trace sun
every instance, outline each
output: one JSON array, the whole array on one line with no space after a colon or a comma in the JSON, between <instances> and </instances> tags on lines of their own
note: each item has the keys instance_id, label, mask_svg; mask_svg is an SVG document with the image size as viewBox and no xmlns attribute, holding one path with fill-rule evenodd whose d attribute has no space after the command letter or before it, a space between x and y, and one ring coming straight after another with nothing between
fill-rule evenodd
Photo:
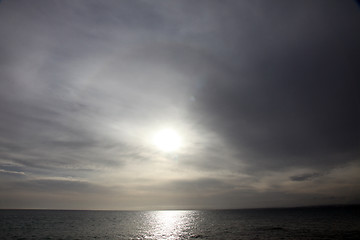
<instances>
[{"instance_id":1,"label":"sun","mask_svg":"<svg viewBox=\"0 0 360 240\"><path fill-rule=\"evenodd\" d=\"M180 149L180 148L182 144L182 140L180 136L177 131L173 130L175 129L166 128L161 130L154 134L153 138L152 140L154 145L160 150L166 152L174 152Z\"/></svg>"}]
</instances>

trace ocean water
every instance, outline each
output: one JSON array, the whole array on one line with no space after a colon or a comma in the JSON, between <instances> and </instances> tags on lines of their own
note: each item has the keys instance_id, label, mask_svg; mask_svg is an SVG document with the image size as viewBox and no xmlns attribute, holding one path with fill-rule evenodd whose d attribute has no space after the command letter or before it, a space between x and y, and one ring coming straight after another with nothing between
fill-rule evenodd
<instances>
[{"instance_id":1,"label":"ocean water","mask_svg":"<svg viewBox=\"0 0 360 240\"><path fill-rule=\"evenodd\" d=\"M243 239L247 240L266 239L360 239L360 207L347 207L298 208L286 209L223 210L195 211L85 211L51 210L0 210L0 239Z\"/></svg>"}]
</instances>

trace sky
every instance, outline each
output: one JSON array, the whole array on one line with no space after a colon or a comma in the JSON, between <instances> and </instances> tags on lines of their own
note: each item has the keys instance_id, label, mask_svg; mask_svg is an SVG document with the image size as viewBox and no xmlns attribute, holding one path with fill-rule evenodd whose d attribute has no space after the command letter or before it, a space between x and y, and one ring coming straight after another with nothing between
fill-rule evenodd
<instances>
[{"instance_id":1,"label":"sky","mask_svg":"<svg viewBox=\"0 0 360 240\"><path fill-rule=\"evenodd\" d=\"M288 1L244 0L199 0L195 1L137 0L70 0L2 0L0 7L0 208L89 209L141 210L148 209L213 209L281 207L339 204L360 204L360 7L355 0ZM172 130L182 143L170 152L154 144L154 137L166 128Z\"/></svg>"}]
</instances>

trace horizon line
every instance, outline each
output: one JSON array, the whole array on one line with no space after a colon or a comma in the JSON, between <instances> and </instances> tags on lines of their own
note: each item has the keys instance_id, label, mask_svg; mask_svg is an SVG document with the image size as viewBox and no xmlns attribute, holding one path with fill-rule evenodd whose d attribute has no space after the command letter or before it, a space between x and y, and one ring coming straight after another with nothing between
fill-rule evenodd
<instances>
[{"instance_id":1,"label":"horizon line","mask_svg":"<svg viewBox=\"0 0 360 240\"><path fill-rule=\"evenodd\" d=\"M287 207L263 207L241 208L199 208L167 209L76 209L44 208L0 208L0 211L12 211L10 210L19 211L23 211L21 210L28 211L26 210L33 211L38 211L36 210L43 211L125 211L131 212L142 211L220 211L243 210L259 210L282 209L286 209L309 208L329 208L334 207L332 208L341 207L360 207L360 203L354 203L352 204L336 204L314 205L303 205Z\"/></svg>"}]
</instances>

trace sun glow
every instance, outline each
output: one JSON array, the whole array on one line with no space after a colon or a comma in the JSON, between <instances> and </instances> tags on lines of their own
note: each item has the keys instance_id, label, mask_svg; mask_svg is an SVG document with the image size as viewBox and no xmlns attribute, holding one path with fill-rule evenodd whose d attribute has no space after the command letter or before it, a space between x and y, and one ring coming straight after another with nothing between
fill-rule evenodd
<instances>
[{"instance_id":1,"label":"sun glow","mask_svg":"<svg viewBox=\"0 0 360 240\"><path fill-rule=\"evenodd\" d=\"M173 152L179 150L182 144L181 137L175 130L167 128L169 129L165 129L161 130L155 134L153 138L153 142L156 147L162 151L167 152Z\"/></svg>"}]
</instances>

